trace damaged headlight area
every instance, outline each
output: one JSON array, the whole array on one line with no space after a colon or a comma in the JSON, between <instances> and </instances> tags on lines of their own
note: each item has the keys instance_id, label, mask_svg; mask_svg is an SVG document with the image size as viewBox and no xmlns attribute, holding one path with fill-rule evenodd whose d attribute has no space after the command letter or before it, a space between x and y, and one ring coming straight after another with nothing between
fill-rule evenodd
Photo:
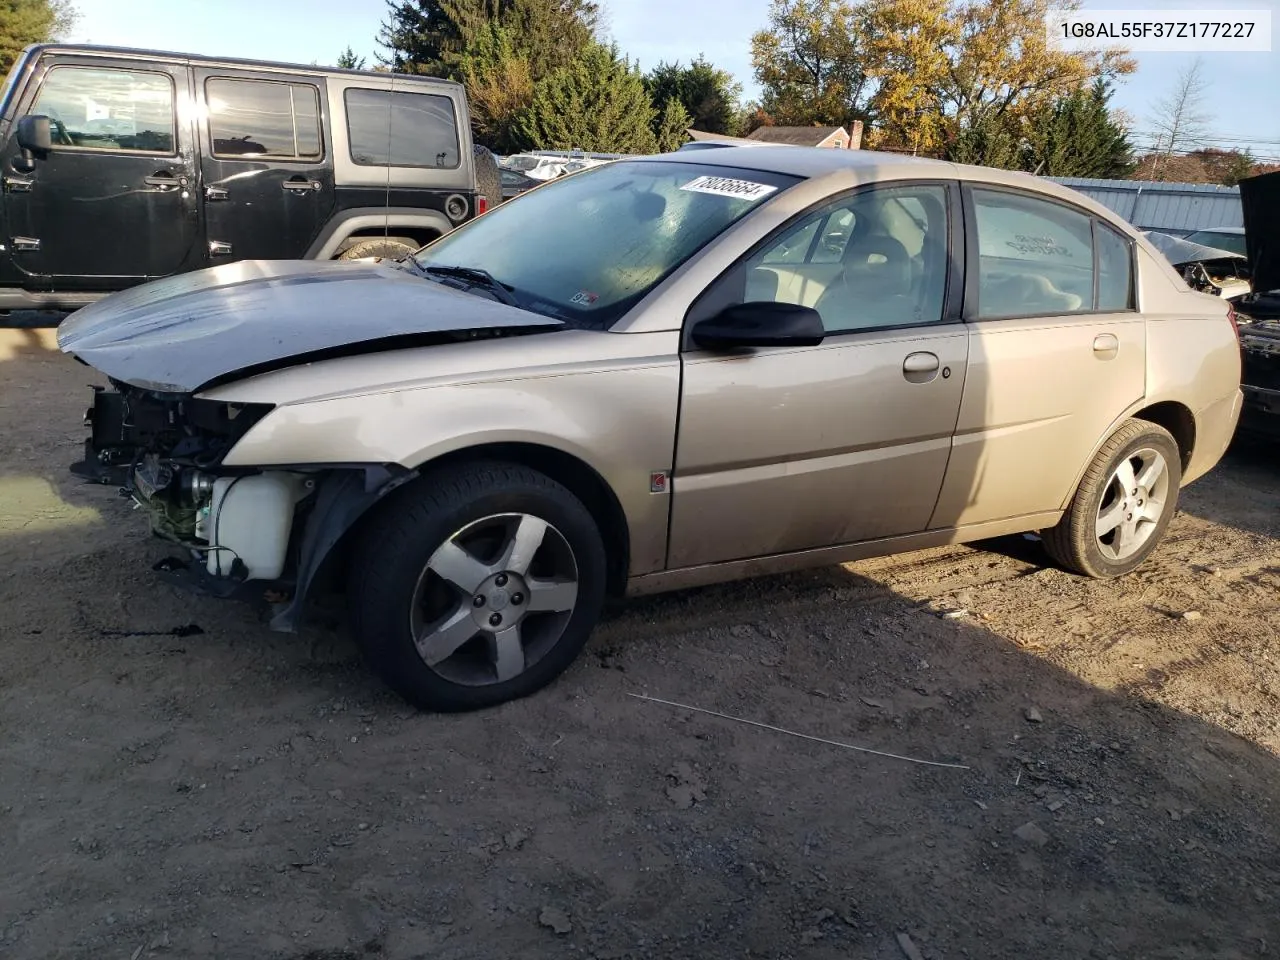
<instances>
[{"instance_id":1,"label":"damaged headlight area","mask_svg":"<svg viewBox=\"0 0 1280 960\"><path fill-rule=\"evenodd\" d=\"M272 581L282 575L294 508L315 487L315 479L303 473L279 470L262 472L222 470L221 461L237 441L272 408L268 405L234 404L145 390L114 382L111 389L95 388L94 402L84 419L92 434L85 442L85 458L71 467L73 473L90 481L116 485L148 514L153 534L180 545L202 559L209 575Z\"/></svg>"},{"instance_id":2,"label":"damaged headlight area","mask_svg":"<svg viewBox=\"0 0 1280 960\"><path fill-rule=\"evenodd\" d=\"M155 567L170 581L218 596L269 600L277 606L271 627L287 631L297 630L307 593L347 530L378 500L417 473L394 464L347 464L247 467L223 467L223 460L238 441L273 408L269 405L229 403L147 390L113 380L111 389L97 388L85 421L92 435L86 440L84 459L72 465L71 472L89 481L115 485L148 515L152 533L182 547L184 555L163 561Z\"/></svg>"}]
</instances>

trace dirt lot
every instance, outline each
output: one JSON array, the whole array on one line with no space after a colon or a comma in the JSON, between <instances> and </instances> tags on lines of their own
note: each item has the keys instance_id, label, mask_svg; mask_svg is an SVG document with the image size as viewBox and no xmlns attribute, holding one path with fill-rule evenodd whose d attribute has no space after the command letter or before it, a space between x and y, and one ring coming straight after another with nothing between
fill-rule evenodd
<instances>
[{"instance_id":1,"label":"dirt lot","mask_svg":"<svg viewBox=\"0 0 1280 960\"><path fill-rule=\"evenodd\" d=\"M634 602L614 612L572 671L542 695L480 715L416 715L374 681L341 631L323 623L298 636L271 634L250 608L190 597L155 582L148 566L165 553L111 489L77 485L64 470L77 453L91 372L48 350L49 332L0 330L0 926L2 958L490 958L501 957L786 958L1253 958L1280 952L1280 459L1273 450L1240 450L1184 494L1183 511L1154 561L1122 583L1095 584L1044 567L1036 543L1017 538ZM873 756L626 696L636 692L889 752L969 767L932 767Z\"/></svg>"}]
</instances>

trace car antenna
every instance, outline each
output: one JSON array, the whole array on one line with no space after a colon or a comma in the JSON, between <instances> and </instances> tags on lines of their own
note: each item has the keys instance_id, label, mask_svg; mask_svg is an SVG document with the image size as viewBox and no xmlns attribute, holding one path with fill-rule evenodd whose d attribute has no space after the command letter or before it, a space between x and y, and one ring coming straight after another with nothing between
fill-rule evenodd
<instances>
[{"instance_id":1,"label":"car antenna","mask_svg":"<svg viewBox=\"0 0 1280 960\"><path fill-rule=\"evenodd\" d=\"M394 114L393 108L395 91L395 71L390 74L390 90L388 100L388 125L387 148L385 173L386 177L384 199L384 241L389 239L389 211L391 179L392 143L392 126Z\"/></svg>"}]
</instances>

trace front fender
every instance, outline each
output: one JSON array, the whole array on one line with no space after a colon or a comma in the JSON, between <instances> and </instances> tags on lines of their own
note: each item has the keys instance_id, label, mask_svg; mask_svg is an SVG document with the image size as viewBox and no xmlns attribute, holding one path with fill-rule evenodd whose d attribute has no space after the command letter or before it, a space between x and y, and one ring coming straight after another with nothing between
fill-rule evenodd
<instances>
[{"instance_id":1,"label":"front fender","mask_svg":"<svg viewBox=\"0 0 1280 960\"><path fill-rule=\"evenodd\" d=\"M266 467L280 465L380 463L416 470L446 455L494 444L521 444L547 448L569 456L595 471L611 489L625 516L630 536L629 569L636 575L661 570L665 564L669 493L651 491L652 473L672 470L679 386L679 360L672 358L614 362L587 370L407 388L279 405L248 431L223 461L228 467Z\"/></svg>"}]
</instances>

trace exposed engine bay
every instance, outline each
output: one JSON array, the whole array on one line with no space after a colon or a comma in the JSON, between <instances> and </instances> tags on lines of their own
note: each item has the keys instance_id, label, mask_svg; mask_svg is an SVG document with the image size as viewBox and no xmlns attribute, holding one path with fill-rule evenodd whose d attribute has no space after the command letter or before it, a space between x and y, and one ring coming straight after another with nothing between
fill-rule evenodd
<instances>
[{"instance_id":1,"label":"exposed engine bay","mask_svg":"<svg viewBox=\"0 0 1280 960\"><path fill-rule=\"evenodd\" d=\"M263 562L261 557L244 557L234 545L224 542L229 527L236 526L235 509L248 490L263 490L266 474L228 473L217 469L228 450L271 408L261 405L236 405L141 389L113 381L113 389L95 388L94 403L85 416L92 435L85 441L85 459L70 468L74 474L95 482L118 485L149 517L152 533L179 545L206 562L209 574L274 579L282 573L282 564ZM308 480L300 474L279 475L270 485L302 497ZM228 497L244 484L246 491Z\"/></svg>"},{"instance_id":2,"label":"exposed engine bay","mask_svg":"<svg viewBox=\"0 0 1280 960\"><path fill-rule=\"evenodd\" d=\"M333 545L365 509L413 472L380 466L273 468L224 468L222 461L237 441L272 409L265 404L232 404L134 387L113 379L109 389L97 387L84 423L91 429L82 460L72 465L71 473L91 482L114 485L149 517L151 533L182 548L182 555L161 561L155 568L174 582L216 595L293 601L278 612L272 626L284 630L296 630L303 594Z\"/></svg>"},{"instance_id":3,"label":"exposed engine bay","mask_svg":"<svg viewBox=\"0 0 1280 960\"><path fill-rule=\"evenodd\" d=\"M1251 289L1251 273L1248 259L1232 252L1209 247L1157 231L1148 231L1143 234L1169 261L1192 289L1227 299L1249 293Z\"/></svg>"}]
</instances>

